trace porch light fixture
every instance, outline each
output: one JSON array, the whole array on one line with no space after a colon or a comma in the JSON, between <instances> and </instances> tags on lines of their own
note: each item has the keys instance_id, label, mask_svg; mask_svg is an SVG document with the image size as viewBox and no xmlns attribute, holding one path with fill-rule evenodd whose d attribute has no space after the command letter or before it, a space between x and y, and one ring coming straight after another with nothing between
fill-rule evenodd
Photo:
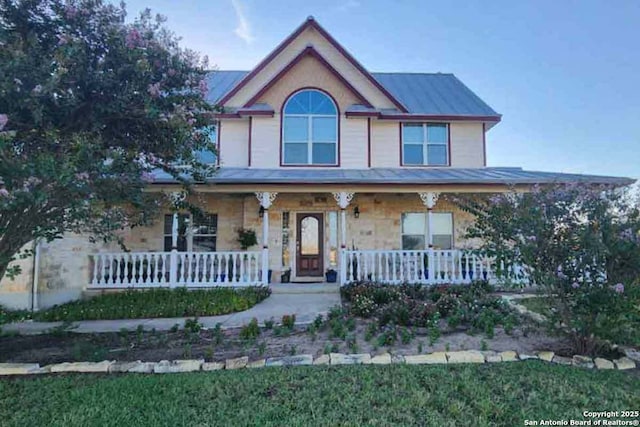
<instances>
[{"instance_id":1,"label":"porch light fixture","mask_svg":"<svg viewBox=\"0 0 640 427\"><path fill-rule=\"evenodd\" d=\"M258 214L261 219L264 217L265 210L263 206L260 206Z\"/></svg>"},{"instance_id":2,"label":"porch light fixture","mask_svg":"<svg viewBox=\"0 0 640 427\"><path fill-rule=\"evenodd\" d=\"M356 219L359 218L360 214L359 207L356 205L354 208L353 214Z\"/></svg>"}]
</instances>

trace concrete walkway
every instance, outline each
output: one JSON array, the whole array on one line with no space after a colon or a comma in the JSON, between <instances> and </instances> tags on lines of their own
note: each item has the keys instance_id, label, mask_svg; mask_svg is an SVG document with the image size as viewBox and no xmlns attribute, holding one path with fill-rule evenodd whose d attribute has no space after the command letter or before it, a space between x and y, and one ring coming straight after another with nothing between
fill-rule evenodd
<instances>
[{"instance_id":1,"label":"concrete walkway","mask_svg":"<svg viewBox=\"0 0 640 427\"><path fill-rule=\"evenodd\" d=\"M255 316L260 324L272 318L278 323L284 314L296 314L296 323L303 324L312 322L320 314L326 314L331 307L340 304L340 298L338 287L332 284L288 284L286 285L273 285L270 297L246 311L218 316L199 317L199 322L206 328L212 328L219 323L225 328L239 327L247 323ZM78 333L90 333L117 332L123 329L134 330L140 325L146 330L155 329L159 331L165 331L170 329L176 324L183 326L186 318L157 318L149 319L96 320L72 322L66 330ZM40 322L26 321L18 323L3 325L2 330L6 332L23 334L24 335L48 333L54 328L62 327L63 322Z\"/></svg>"}]
</instances>

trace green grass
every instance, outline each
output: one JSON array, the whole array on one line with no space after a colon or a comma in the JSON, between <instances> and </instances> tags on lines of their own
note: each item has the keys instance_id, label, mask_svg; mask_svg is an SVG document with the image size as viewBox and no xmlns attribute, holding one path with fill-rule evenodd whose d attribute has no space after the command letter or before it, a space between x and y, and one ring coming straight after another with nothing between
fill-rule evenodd
<instances>
[{"instance_id":1,"label":"green grass","mask_svg":"<svg viewBox=\"0 0 640 427\"><path fill-rule=\"evenodd\" d=\"M273 426L396 425L473 426L494 425L515 426L524 424L524 419L582 419L583 410L637 409L640 381L636 372L585 370L531 361L519 363L491 365L439 366L392 365L383 366L302 367L164 375L80 375L15 378L0 381L0 419L3 426L98 426L176 426L237 425Z\"/></svg>"},{"instance_id":2,"label":"green grass","mask_svg":"<svg viewBox=\"0 0 640 427\"><path fill-rule=\"evenodd\" d=\"M221 288L190 290L184 288L172 289L153 289L142 291L129 291L101 295L85 300L76 301L61 305L33 314L33 319L40 321L67 321L90 320L150 318L169 317L188 317L221 315L246 310L263 300L270 295L270 290L265 287L249 287L245 288Z\"/></svg>"},{"instance_id":3,"label":"green grass","mask_svg":"<svg viewBox=\"0 0 640 427\"><path fill-rule=\"evenodd\" d=\"M515 301L516 303L524 306L531 311L544 315L548 314L550 309L548 299L545 297L532 297L520 299Z\"/></svg>"}]
</instances>

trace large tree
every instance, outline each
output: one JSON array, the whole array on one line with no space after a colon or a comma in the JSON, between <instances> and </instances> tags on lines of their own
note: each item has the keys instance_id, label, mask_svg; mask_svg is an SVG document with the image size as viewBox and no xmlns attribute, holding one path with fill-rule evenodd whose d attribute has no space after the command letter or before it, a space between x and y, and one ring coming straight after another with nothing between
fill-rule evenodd
<instances>
[{"instance_id":1,"label":"large tree","mask_svg":"<svg viewBox=\"0 0 640 427\"><path fill-rule=\"evenodd\" d=\"M29 254L21 249L32 240L54 240L68 231L89 233L92 237L113 238L115 230L150 223L160 201L158 195L145 190L154 170L160 169L178 178L184 178L182 165L190 165L191 176L197 179L211 172L193 153L214 149L208 135L212 128L211 107L206 101L206 59L179 46L177 37L164 27L164 19L145 10L133 23L126 23L124 6L107 5L100 0L0 0L0 277L18 272L9 267L10 261Z\"/></svg>"}]
</instances>

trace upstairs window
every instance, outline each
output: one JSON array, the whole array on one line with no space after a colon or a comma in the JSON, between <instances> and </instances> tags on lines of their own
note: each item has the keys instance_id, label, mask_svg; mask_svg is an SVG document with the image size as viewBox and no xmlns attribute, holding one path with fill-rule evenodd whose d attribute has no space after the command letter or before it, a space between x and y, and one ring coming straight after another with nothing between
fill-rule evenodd
<instances>
[{"instance_id":1,"label":"upstairs window","mask_svg":"<svg viewBox=\"0 0 640 427\"><path fill-rule=\"evenodd\" d=\"M283 122L282 137L283 141L282 156L284 165L322 165L333 166L337 165L338 110L332 99L321 91L311 89L299 91L289 98L283 109Z\"/></svg>"},{"instance_id":2,"label":"upstairs window","mask_svg":"<svg viewBox=\"0 0 640 427\"><path fill-rule=\"evenodd\" d=\"M402 123L402 165L409 165L436 166L449 166L449 161L448 143L449 137L449 128L447 124L441 123Z\"/></svg>"}]
</instances>

